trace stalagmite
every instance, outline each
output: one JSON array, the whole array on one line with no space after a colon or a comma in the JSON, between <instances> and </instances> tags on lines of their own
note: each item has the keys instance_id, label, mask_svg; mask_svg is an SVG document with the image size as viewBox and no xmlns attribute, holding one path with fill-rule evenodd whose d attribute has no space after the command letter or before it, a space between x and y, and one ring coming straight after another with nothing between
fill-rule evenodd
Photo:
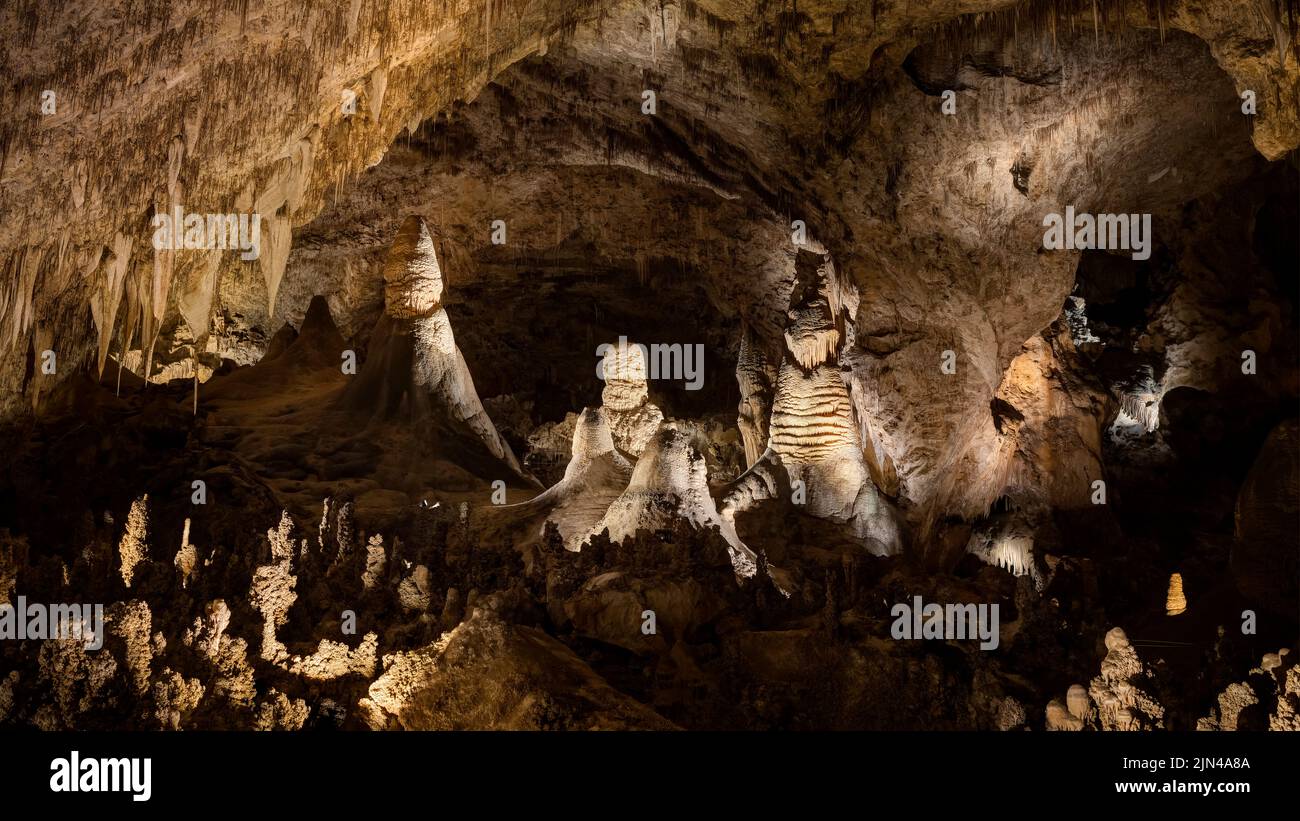
<instances>
[{"instance_id":1,"label":"stalagmite","mask_svg":"<svg viewBox=\"0 0 1300 821\"><path fill-rule=\"evenodd\" d=\"M831 306L836 305L833 262L827 257L801 252L797 283L793 293L784 359L780 366L772 408L768 450L749 473L769 471L762 465L765 460L778 462L792 485L800 483L807 497L801 501L809 515L846 523L872 554L893 556L902 550L901 534L894 510L873 484L862 452L851 399L829 343L839 339ZM752 503L754 486L747 472L724 497L723 510L739 512Z\"/></svg>"},{"instance_id":2,"label":"stalagmite","mask_svg":"<svg viewBox=\"0 0 1300 821\"><path fill-rule=\"evenodd\" d=\"M401 413L418 424L446 423L479 440L490 453L518 476L529 478L483 408L462 353L455 343L449 317L442 304L444 282L431 235L422 218L412 215L405 220L390 248L384 264L385 311L376 326L365 365L339 401L342 408L350 412L389 416Z\"/></svg>"},{"instance_id":3,"label":"stalagmite","mask_svg":"<svg viewBox=\"0 0 1300 821\"><path fill-rule=\"evenodd\" d=\"M1168 616L1174 616L1182 614L1187 608L1187 603L1183 591L1183 584L1181 574L1173 573L1170 577L1166 602L1166 612Z\"/></svg>"},{"instance_id":4,"label":"stalagmite","mask_svg":"<svg viewBox=\"0 0 1300 821\"><path fill-rule=\"evenodd\" d=\"M608 529L611 541L622 541L638 532L672 528L673 519L684 518L698 527L717 527L729 545L733 565L738 575L749 577L756 573L755 554L741 542L732 525L720 516L708 489L706 465L698 446L689 433L675 428L670 423L662 425L650 439L635 467L628 487L615 500L601 519L591 530L591 536Z\"/></svg>"},{"instance_id":5,"label":"stalagmite","mask_svg":"<svg viewBox=\"0 0 1300 821\"><path fill-rule=\"evenodd\" d=\"M544 533L547 521L555 523L567 549L578 550L611 505L627 487L633 471L632 467L616 449L603 409L584 408L576 420L571 447L572 455L561 481L528 502L501 508L502 515L528 519L542 515L546 517L538 526L537 535Z\"/></svg>"},{"instance_id":6,"label":"stalagmite","mask_svg":"<svg viewBox=\"0 0 1300 821\"><path fill-rule=\"evenodd\" d=\"M287 649L277 638L276 632L285 622L289 609L298 597L294 589L298 579L292 574L290 564L294 545L291 537L293 525L286 511L282 515L279 525L266 533L270 545L272 562L255 570L249 592L249 604L262 614L263 622L261 657L268 661L281 662L289 656Z\"/></svg>"},{"instance_id":7,"label":"stalagmite","mask_svg":"<svg viewBox=\"0 0 1300 821\"><path fill-rule=\"evenodd\" d=\"M109 607L105 614L105 622L111 634L120 638L125 646L125 662L133 688L137 694L143 694L149 689L151 672L152 653L151 638L152 614L147 602L138 599L125 602L118 602Z\"/></svg>"},{"instance_id":8,"label":"stalagmite","mask_svg":"<svg viewBox=\"0 0 1300 821\"><path fill-rule=\"evenodd\" d=\"M738 413L738 423L744 444L747 467L752 467L768 448L769 424L773 391L778 369L768 364L758 348L754 332L747 324L742 330L736 373L741 395Z\"/></svg>"},{"instance_id":9,"label":"stalagmite","mask_svg":"<svg viewBox=\"0 0 1300 821\"><path fill-rule=\"evenodd\" d=\"M140 563L148 558L148 495L146 494L133 502L129 511L124 532L119 543L120 575L125 587L130 588L134 579L135 569Z\"/></svg>"},{"instance_id":10,"label":"stalagmite","mask_svg":"<svg viewBox=\"0 0 1300 821\"><path fill-rule=\"evenodd\" d=\"M1092 710L1092 705L1087 691L1082 685L1074 684L1067 690L1066 704L1071 715L1081 720L1086 720L1090 717Z\"/></svg>"},{"instance_id":11,"label":"stalagmite","mask_svg":"<svg viewBox=\"0 0 1300 821\"><path fill-rule=\"evenodd\" d=\"M366 550L366 561L362 579L363 589L368 591L374 589L383 579L387 563L387 556L381 535L376 534L370 537Z\"/></svg>"},{"instance_id":12,"label":"stalagmite","mask_svg":"<svg viewBox=\"0 0 1300 821\"><path fill-rule=\"evenodd\" d=\"M197 562L197 550L194 545L189 543L190 519L186 518L184 522L181 545L174 558L174 565L181 578L181 586L183 590L189 587Z\"/></svg>"},{"instance_id":13,"label":"stalagmite","mask_svg":"<svg viewBox=\"0 0 1300 821\"><path fill-rule=\"evenodd\" d=\"M1085 724L1080 718L1072 714L1065 704L1058 699L1052 699L1046 707L1046 729L1050 731L1080 731L1084 729Z\"/></svg>"},{"instance_id":14,"label":"stalagmite","mask_svg":"<svg viewBox=\"0 0 1300 821\"><path fill-rule=\"evenodd\" d=\"M1101 730L1131 730L1159 728L1163 726L1164 708L1132 682L1149 676L1123 629L1116 627L1107 633L1105 639L1107 654L1103 660L1100 673L1090 684L1088 694L1094 704L1098 706L1096 720Z\"/></svg>"},{"instance_id":15,"label":"stalagmite","mask_svg":"<svg viewBox=\"0 0 1300 821\"><path fill-rule=\"evenodd\" d=\"M602 408L615 445L621 452L634 458L640 456L650 438L663 420L663 415L659 408L649 401L647 380L649 369L645 348L621 338L618 344L608 344L601 365L605 385L602 391Z\"/></svg>"},{"instance_id":16,"label":"stalagmite","mask_svg":"<svg viewBox=\"0 0 1300 821\"><path fill-rule=\"evenodd\" d=\"M195 619L191 627L187 629L183 637L183 642L205 657L212 658L216 656L221 646L221 639L231 620L231 611L223 599L217 599L207 603L204 608L204 615Z\"/></svg>"}]
</instances>

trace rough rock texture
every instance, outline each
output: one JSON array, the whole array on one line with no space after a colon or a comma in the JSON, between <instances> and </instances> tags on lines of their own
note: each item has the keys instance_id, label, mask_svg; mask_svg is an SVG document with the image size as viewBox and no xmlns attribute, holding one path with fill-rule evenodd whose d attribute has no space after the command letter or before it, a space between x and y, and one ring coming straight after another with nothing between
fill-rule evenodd
<instances>
[{"instance_id":1,"label":"rough rock texture","mask_svg":"<svg viewBox=\"0 0 1300 821\"><path fill-rule=\"evenodd\" d=\"M572 434L571 457L560 481L530 501L507 511L528 519L543 532L549 522L555 525L567 549L578 550L615 501L626 489L632 476L632 467L616 448L604 409L584 408L577 418Z\"/></svg>"},{"instance_id":2,"label":"rough rock texture","mask_svg":"<svg viewBox=\"0 0 1300 821\"><path fill-rule=\"evenodd\" d=\"M462 0L48 2L0 8L0 235L0 601L105 603L105 647L57 639L0 641L0 725L52 729L360 729L364 728L1033 729L1163 729L1296 728L1296 404L1300 399L1300 292L1296 292L1300 53L1293 0L664 1ZM998 648L961 638L898 638L894 606L924 601L999 605ZM1151 216L1149 247L1045 248L1043 219L1068 211ZM155 247L154 215L258 217L256 259L232 249ZM624 339L703 352L697 379L649 378L635 353L606 363L632 372L594 379L602 344Z\"/></svg>"},{"instance_id":3,"label":"rough rock texture","mask_svg":"<svg viewBox=\"0 0 1300 821\"><path fill-rule=\"evenodd\" d=\"M659 408L649 402L647 380L650 373L650 362L644 348L636 343L608 347L599 367L603 373L604 385L601 396L604 415L617 449L633 457L639 457L663 420L663 415Z\"/></svg>"},{"instance_id":4,"label":"rough rock texture","mask_svg":"<svg viewBox=\"0 0 1300 821\"><path fill-rule=\"evenodd\" d=\"M1163 727L1164 708L1137 685L1150 676L1121 628L1116 627L1107 632L1105 639L1106 655L1102 661L1100 675L1093 679L1087 690L1087 699L1091 706L1087 708L1087 725L1105 731L1127 731L1146 730ZM1085 710L1084 699L1071 687L1073 698L1067 697L1071 717L1082 722L1085 717L1074 712ZM1052 727L1052 712L1049 706L1049 727Z\"/></svg>"},{"instance_id":5,"label":"rough rock texture","mask_svg":"<svg viewBox=\"0 0 1300 821\"><path fill-rule=\"evenodd\" d=\"M612 730L619 729L672 729L672 724L613 689L565 647L536 629L509 625L482 608L455 629L428 647L384 659L384 674L369 687L370 724L378 728L391 722L407 730L528 729Z\"/></svg>"},{"instance_id":6,"label":"rough rock texture","mask_svg":"<svg viewBox=\"0 0 1300 821\"><path fill-rule=\"evenodd\" d=\"M1235 509L1236 537L1232 549L1232 570L1240 589L1272 610L1282 613L1293 612L1300 597L1300 556L1296 551L1294 522L1300 514L1300 423L1288 419L1271 432L1240 490Z\"/></svg>"},{"instance_id":7,"label":"rough rock texture","mask_svg":"<svg viewBox=\"0 0 1300 821\"><path fill-rule=\"evenodd\" d=\"M588 536L607 532L611 541L620 542L640 532L670 529L676 520L684 520L697 527L718 529L728 543L737 574L751 577L756 571L753 552L741 542L732 525L719 515L715 502L708 489L706 464L698 442L687 432L669 424L661 425L649 440L634 469L627 487L610 505L602 517L590 530Z\"/></svg>"}]
</instances>

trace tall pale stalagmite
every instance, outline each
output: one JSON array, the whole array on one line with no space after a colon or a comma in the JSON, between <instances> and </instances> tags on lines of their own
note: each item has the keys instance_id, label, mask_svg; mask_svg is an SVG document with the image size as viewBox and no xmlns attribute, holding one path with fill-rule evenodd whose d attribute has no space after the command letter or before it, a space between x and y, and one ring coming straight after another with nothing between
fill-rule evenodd
<instances>
[{"instance_id":1,"label":"tall pale stalagmite","mask_svg":"<svg viewBox=\"0 0 1300 821\"><path fill-rule=\"evenodd\" d=\"M411 423L447 426L456 433L469 435L480 441L495 458L505 463L516 475L526 476L512 451L484 409L463 356L454 339L450 319L442 303L444 281L431 234L423 219L413 214L404 221L389 250L383 269L385 310L375 328L366 364L341 399L343 409L383 417L405 416Z\"/></svg>"},{"instance_id":2,"label":"tall pale stalagmite","mask_svg":"<svg viewBox=\"0 0 1300 821\"><path fill-rule=\"evenodd\" d=\"M894 511L872 482L862 452L851 400L835 356L841 336L838 326L838 301L833 264L828 255L801 253L784 338L785 348L776 381L766 452L736 484L723 501L724 519L761 501L772 482L756 483L755 477L772 475L774 464L783 467L793 490L792 498L814 516L846 523L874 555L892 555L901 551L900 533Z\"/></svg>"}]
</instances>

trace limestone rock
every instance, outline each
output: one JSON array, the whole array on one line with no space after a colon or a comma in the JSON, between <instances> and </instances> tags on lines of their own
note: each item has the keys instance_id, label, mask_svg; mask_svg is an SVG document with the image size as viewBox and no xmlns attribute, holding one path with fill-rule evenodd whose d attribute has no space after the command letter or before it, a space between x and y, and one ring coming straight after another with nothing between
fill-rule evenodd
<instances>
[{"instance_id":1,"label":"limestone rock","mask_svg":"<svg viewBox=\"0 0 1300 821\"><path fill-rule=\"evenodd\" d=\"M505 623L481 608L473 616L433 644L417 650L384 657L384 673L370 686L371 720L412 730L513 729L671 729L673 725L646 707L617 692L563 645L535 629Z\"/></svg>"},{"instance_id":2,"label":"limestone rock","mask_svg":"<svg viewBox=\"0 0 1300 821\"><path fill-rule=\"evenodd\" d=\"M618 344L607 344L600 368L605 380L602 395L602 410L614 443L620 452L634 458L640 457L650 439L663 420L663 413L649 401L647 380L650 374L650 364L644 346L627 342L626 338L620 338Z\"/></svg>"},{"instance_id":3,"label":"limestone rock","mask_svg":"<svg viewBox=\"0 0 1300 821\"><path fill-rule=\"evenodd\" d=\"M632 467L616 448L606 419L608 411L601 409L584 408L574 424L570 460L559 482L529 502L504 508L501 513L533 520L545 516L535 532L539 537L544 533L547 523L555 523L567 549L578 550L596 525L627 486L632 475Z\"/></svg>"},{"instance_id":4,"label":"limestone rock","mask_svg":"<svg viewBox=\"0 0 1300 821\"><path fill-rule=\"evenodd\" d=\"M610 541L622 541L638 532L672 528L674 519L683 519L698 527L717 527L728 542L735 571L742 576L752 576L756 570L754 553L740 541L732 525L721 517L708 488L706 464L697 443L691 436L666 423L650 439L635 466L628 486L610 505L605 513L589 532L591 536L608 530Z\"/></svg>"},{"instance_id":5,"label":"limestone rock","mask_svg":"<svg viewBox=\"0 0 1300 821\"><path fill-rule=\"evenodd\" d=\"M419 216L411 215L403 222L384 261L385 311L374 331L369 354L363 367L340 399L340 407L352 413L382 416L402 414L414 424L448 424L481 443L492 457L505 464L515 474L527 479L513 452L484 410L463 356L453 337L450 318L442 304L444 282L433 239L426 224Z\"/></svg>"},{"instance_id":6,"label":"limestone rock","mask_svg":"<svg viewBox=\"0 0 1300 821\"><path fill-rule=\"evenodd\" d=\"M1170 577L1166 602L1166 614L1170 616L1180 615L1186 611L1187 604L1183 589L1182 576L1178 573L1173 573Z\"/></svg>"},{"instance_id":7,"label":"limestone rock","mask_svg":"<svg viewBox=\"0 0 1300 821\"><path fill-rule=\"evenodd\" d=\"M147 494L133 501L129 511L124 532L119 543L118 550L120 565L120 575L124 585L130 589L135 573L136 567L148 558L148 498Z\"/></svg>"}]
</instances>

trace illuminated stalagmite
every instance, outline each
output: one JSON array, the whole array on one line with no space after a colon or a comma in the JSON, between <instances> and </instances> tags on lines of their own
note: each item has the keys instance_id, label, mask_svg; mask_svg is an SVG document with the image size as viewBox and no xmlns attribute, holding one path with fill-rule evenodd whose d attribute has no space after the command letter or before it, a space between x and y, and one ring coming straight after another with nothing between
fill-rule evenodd
<instances>
[{"instance_id":1,"label":"illuminated stalagmite","mask_svg":"<svg viewBox=\"0 0 1300 821\"><path fill-rule=\"evenodd\" d=\"M632 466L617 452L603 409L585 408L579 416L574 429L571 459L560 482L530 501L513 507L513 511L522 515L545 512L544 522L555 522L567 549L578 550L592 529L627 486L632 474Z\"/></svg>"},{"instance_id":2,"label":"illuminated stalagmite","mask_svg":"<svg viewBox=\"0 0 1300 821\"><path fill-rule=\"evenodd\" d=\"M592 535L608 529L611 540L620 541L642 531L653 531L671 527L675 518L684 518L698 526L717 527L728 542L733 565L741 576L752 576L756 570L754 553L740 541L731 523L722 518L708 489L706 464L698 443L690 433L667 423L662 425L650 439L636 465L629 485L592 529Z\"/></svg>"},{"instance_id":3,"label":"illuminated stalagmite","mask_svg":"<svg viewBox=\"0 0 1300 821\"><path fill-rule=\"evenodd\" d=\"M781 481L772 477L782 471L788 478L791 498L813 516L845 523L874 555L894 555L902 550L902 540L895 512L873 483L863 456L853 406L835 355L841 339L841 298L830 256L800 252L798 278L791 299L783 353L774 389L767 447L762 457L737 481L723 502L723 517L731 522L736 514L781 491Z\"/></svg>"},{"instance_id":4,"label":"illuminated stalagmite","mask_svg":"<svg viewBox=\"0 0 1300 821\"><path fill-rule=\"evenodd\" d=\"M341 406L352 413L404 418L414 424L430 424L436 430L444 425L478 439L495 458L505 463L515 474L524 475L516 457L483 408L462 353L454 340L450 319L442 304L444 281L432 238L424 220L413 214L406 219L390 247L383 269L385 309L375 329L366 363L341 399Z\"/></svg>"},{"instance_id":5,"label":"illuminated stalagmite","mask_svg":"<svg viewBox=\"0 0 1300 821\"><path fill-rule=\"evenodd\" d=\"M659 408L649 401L647 379L650 371L645 348L621 339L618 345L610 344L605 350L601 364L605 384L602 393L602 408L615 445L619 450L633 457L639 457L664 416Z\"/></svg>"},{"instance_id":6,"label":"illuminated stalagmite","mask_svg":"<svg viewBox=\"0 0 1300 821\"><path fill-rule=\"evenodd\" d=\"M1186 611L1187 603L1183 589L1183 581L1180 573L1174 573L1170 576L1166 604L1166 613L1170 616L1180 615Z\"/></svg>"}]
</instances>

